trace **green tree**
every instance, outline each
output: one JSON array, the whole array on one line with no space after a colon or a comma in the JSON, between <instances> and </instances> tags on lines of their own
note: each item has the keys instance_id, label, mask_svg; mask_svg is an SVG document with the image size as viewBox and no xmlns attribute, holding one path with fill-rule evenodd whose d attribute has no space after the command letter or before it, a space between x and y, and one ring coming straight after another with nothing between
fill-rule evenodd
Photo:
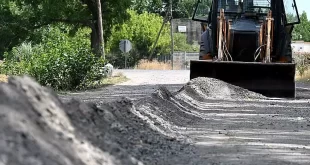
<instances>
[{"instance_id":1,"label":"green tree","mask_svg":"<svg viewBox=\"0 0 310 165\"><path fill-rule=\"evenodd\" d=\"M307 14L304 10L300 17L300 22L301 20L300 24L296 25L293 32L293 39L296 40L303 40L307 42L310 42L310 30L309 32L310 27L310 23L307 17Z\"/></svg>"},{"instance_id":2,"label":"green tree","mask_svg":"<svg viewBox=\"0 0 310 165\"><path fill-rule=\"evenodd\" d=\"M160 16L165 16L167 11L169 11L170 0L134 0L134 2L132 8L132 9L136 10L140 14L144 12L155 13L162 15ZM196 0L172 0L173 16L173 18L188 18L192 17L194 11Z\"/></svg>"},{"instance_id":3,"label":"green tree","mask_svg":"<svg viewBox=\"0 0 310 165\"><path fill-rule=\"evenodd\" d=\"M96 53L100 48L98 30L97 6L95 1L91 0L62 0L58 1L54 0L1 0L0 5L0 34L2 39L0 42L0 53L11 48L25 40L31 40L35 31L35 29L54 23L60 22L72 25L74 27L70 30L73 35L80 27L91 27L91 46ZM103 18L104 40L105 38L105 43L111 34L111 30L114 24L119 24L129 18L129 16L126 10L131 6L131 0L101 0L101 7Z\"/></svg>"},{"instance_id":4,"label":"green tree","mask_svg":"<svg viewBox=\"0 0 310 165\"><path fill-rule=\"evenodd\" d=\"M133 49L131 52L129 59L129 65L134 66L139 60L143 58L147 58L152 51L155 43L158 32L162 25L163 18L157 14L150 13L144 12L141 14L136 13L138 12L131 10L127 10L130 15L130 19L124 23L116 25L112 28L112 35L109 42L106 46L107 47L107 51L110 55L107 60L111 61L115 65L119 66L123 66L124 60L124 56L121 55L119 48L119 43L121 39L127 39L131 41L133 45ZM164 53L168 53L169 51L170 38L169 33L169 25L164 26L164 27L158 42L156 46L155 53L153 54Z\"/></svg>"}]
</instances>

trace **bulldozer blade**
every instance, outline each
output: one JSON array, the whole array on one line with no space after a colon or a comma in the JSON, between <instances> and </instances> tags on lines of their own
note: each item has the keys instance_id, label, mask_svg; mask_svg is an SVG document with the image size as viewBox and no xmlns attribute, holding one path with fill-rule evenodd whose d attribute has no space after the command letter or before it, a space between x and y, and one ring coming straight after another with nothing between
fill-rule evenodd
<instances>
[{"instance_id":1,"label":"bulldozer blade","mask_svg":"<svg viewBox=\"0 0 310 165\"><path fill-rule=\"evenodd\" d=\"M295 64L291 63L270 63L248 62L239 62L217 61L212 61L194 60L190 62L190 80L199 77L206 77L215 78L223 81L249 90L254 92L259 93L268 97L289 98L295 98Z\"/></svg>"}]
</instances>

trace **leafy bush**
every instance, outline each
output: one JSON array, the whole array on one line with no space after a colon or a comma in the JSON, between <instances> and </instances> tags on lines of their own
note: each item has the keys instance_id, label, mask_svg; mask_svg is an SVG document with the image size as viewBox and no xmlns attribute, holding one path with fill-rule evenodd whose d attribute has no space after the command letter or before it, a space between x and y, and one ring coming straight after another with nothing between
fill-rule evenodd
<instances>
[{"instance_id":1,"label":"leafy bush","mask_svg":"<svg viewBox=\"0 0 310 165\"><path fill-rule=\"evenodd\" d=\"M92 81L103 76L99 71L104 65L104 61L101 59L98 60L91 52L90 47L89 35L90 31L89 29L79 29L75 35L72 38L69 33L70 27L63 25L59 25L55 26L50 26L44 29L42 33L43 35L41 44L32 46L31 44L25 43L15 48L10 53L5 53L4 72L9 75L21 75L26 74L33 77L42 85L51 87L57 90L70 90L83 87L87 85L87 81Z\"/></svg>"},{"instance_id":2,"label":"leafy bush","mask_svg":"<svg viewBox=\"0 0 310 165\"><path fill-rule=\"evenodd\" d=\"M14 55L10 57L15 58L17 59L15 60L25 59L29 59L30 57L33 53L37 47L32 47L32 44L30 43L23 43L18 47L14 47L12 51L11 50L11 54Z\"/></svg>"}]
</instances>

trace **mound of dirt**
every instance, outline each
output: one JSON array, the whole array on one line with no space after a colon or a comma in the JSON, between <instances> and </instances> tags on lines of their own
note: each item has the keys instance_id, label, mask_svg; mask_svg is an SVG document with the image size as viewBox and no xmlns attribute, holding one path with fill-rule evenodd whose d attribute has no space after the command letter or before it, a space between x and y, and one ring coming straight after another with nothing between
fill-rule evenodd
<instances>
[{"instance_id":1,"label":"mound of dirt","mask_svg":"<svg viewBox=\"0 0 310 165\"><path fill-rule=\"evenodd\" d=\"M49 165L53 164L66 165L74 165L129 164L139 164L139 162L124 151L119 150L119 147L111 145L109 149L105 150L100 149L85 137L83 133L74 126L68 117L64 108L65 107L72 110L77 108L74 106L64 106L54 93L50 90L43 88L28 77L17 77L10 78L8 83L0 83L0 96L1 94L0 104L0 164L24 164L39 165L44 164ZM87 106L82 104L78 105L85 110L92 110ZM120 154L114 155L109 152L114 149ZM84 121L89 119L84 117ZM104 141L101 143L109 143ZM83 120L78 121L82 122Z\"/></svg>"},{"instance_id":2,"label":"mound of dirt","mask_svg":"<svg viewBox=\"0 0 310 165\"><path fill-rule=\"evenodd\" d=\"M28 77L11 77L9 83L0 83L0 164L13 164L50 165L54 164L65 165L119 165L123 164L130 165L155 164L197 164L197 162L203 162L196 153L195 148L183 137L169 129L162 123L157 122L147 114L139 103L135 105L130 99L123 98L117 101L100 105L90 103L86 104L74 99L68 103L64 104L58 99L57 95L50 90L41 86ZM154 97L168 101L171 95L168 91L163 90ZM170 115L179 115L185 120L195 120L195 117L190 118L176 109L171 109ZM150 97L149 103L159 103L159 100L154 101L154 98Z\"/></svg>"},{"instance_id":3,"label":"mound of dirt","mask_svg":"<svg viewBox=\"0 0 310 165\"><path fill-rule=\"evenodd\" d=\"M178 90L178 94L185 94L188 96L192 97L196 97L212 99L265 99L266 97L262 95L248 90L225 82L217 79L204 77L201 77L190 80L179 92Z\"/></svg>"},{"instance_id":4,"label":"mound of dirt","mask_svg":"<svg viewBox=\"0 0 310 165\"><path fill-rule=\"evenodd\" d=\"M193 147L188 143L177 135L167 131L160 123L154 122L155 121L146 117L142 112L143 110L136 106L133 102L126 98L123 98L115 102L107 103L100 105L90 104L91 109L83 108L78 101L73 101L67 105L78 109L71 109L68 114L70 119L77 129L84 133L88 140L103 150L109 151L110 154L114 155L119 155L119 150L129 153L130 155L139 160L144 164L190 164L199 161ZM118 158L122 158L121 154ZM88 119L92 122L87 122ZM77 110L80 113L76 113Z\"/></svg>"}]
</instances>

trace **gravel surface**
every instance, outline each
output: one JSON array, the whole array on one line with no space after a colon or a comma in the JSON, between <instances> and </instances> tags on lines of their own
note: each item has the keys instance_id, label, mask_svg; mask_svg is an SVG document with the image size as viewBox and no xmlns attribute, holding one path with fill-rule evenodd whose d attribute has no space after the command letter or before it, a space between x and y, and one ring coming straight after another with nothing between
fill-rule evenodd
<instances>
[{"instance_id":1,"label":"gravel surface","mask_svg":"<svg viewBox=\"0 0 310 165\"><path fill-rule=\"evenodd\" d=\"M120 164L168 164L189 165L226 164L310 164L310 113L309 109L310 101L310 94L309 85L305 83L298 83L297 99L272 99L214 79L204 78L195 79L189 82L189 71L157 71L121 70L131 81L101 89L71 94L61 96L62 103L54 93L25 78L10 79L9 84L0 84L1 100L0 123L1 127L0 136L0 164L84 164L90 165L105 164L109 165Z\"/></svg>"},{"instance_id":2,"label":"gravel surface","mask_svg":"<svg viewBox=\"0 0 310 165\"><path fill-rule=\"evenodd\" d=\"M185 84L189 82L189 70L168 70L164 71L160 70L116 70L113 74L120 72L130 79L129 81L119 84L107 87L100 89L90 90L82 92L77 92L69 93L65 95L60 95L60 98L66 102L72 98L76 98L84 101L101 103L104 102L110 102L115 100L121 97L127 97L133 100L141 99L149 95L162 86L166 87L170 92L175 92L181 89ZM310 99L310 83L298 82L296 84L296 99Z\"/></svg>"},{"instance_id":3,"label":"gravel surface","mask_svg":"<svg viewBox=\"0 0 310 165\"><path fill-rule=\"evenodd\" d=\"M199 164L309 164L310 160L310 143L308 139L310 138L310 116L309 112L310 98L310 84L297 82L296 89L297 95L296 99L268 99L258 94L215 80L204 80L189 82L189 71L155 71L121 70L131 80L122 84L109 87L102 90L86 92L72 94L66 97L73 97L81 99L85 101L93 101L99 104L125 96L133 101L135 109L139 111L143 118L157 127L152 128L165 135L177 135L177 137L186 137L190 144L194 144L194 147L203 163ZM209 83L203 85L201 81L209 81Z\"/></svg>"}]
</instances>

